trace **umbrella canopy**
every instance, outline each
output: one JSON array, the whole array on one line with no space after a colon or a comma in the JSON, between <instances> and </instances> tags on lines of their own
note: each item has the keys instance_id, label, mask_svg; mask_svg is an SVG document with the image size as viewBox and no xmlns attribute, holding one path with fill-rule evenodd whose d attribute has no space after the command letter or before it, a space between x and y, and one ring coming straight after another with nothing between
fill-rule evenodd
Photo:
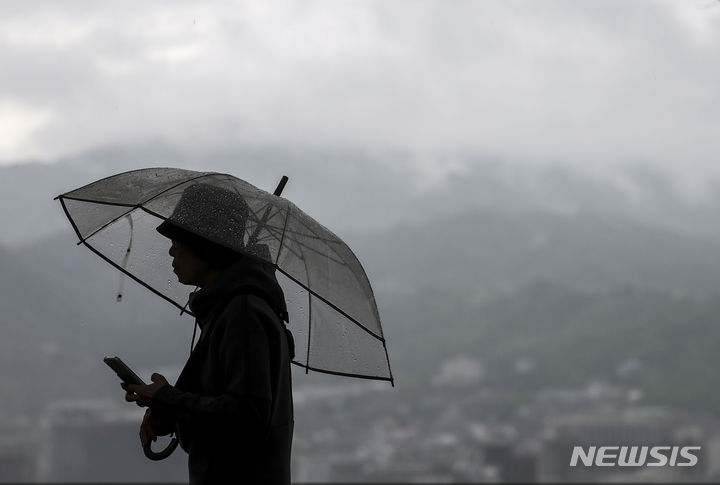
<instances>
[{"instance_id":1,"label":"umbrella canopy","mask_svg":"<svg viewBox=\"0 0 720 485\"><path fill-rule=\"evenodd\" d=\"M160 223L168 221L225 247L274 264L286 297L291 328L296 344L296 357L292 362L309 370L348 376L393 381L380 319L372 289L365 272L355 255L341 239L284 198L261 190L231 175L170 168L149 168L122 173L100 180L57 197L77 234L80 242L118 269L179 308L183 309L193 288L180 284L172 271L168 240L155 230ZM220 203L207 207L201 220L183 217L183 203L192 197L203 200L209 190L224 194Z\"/></svg>"}]
</instances>

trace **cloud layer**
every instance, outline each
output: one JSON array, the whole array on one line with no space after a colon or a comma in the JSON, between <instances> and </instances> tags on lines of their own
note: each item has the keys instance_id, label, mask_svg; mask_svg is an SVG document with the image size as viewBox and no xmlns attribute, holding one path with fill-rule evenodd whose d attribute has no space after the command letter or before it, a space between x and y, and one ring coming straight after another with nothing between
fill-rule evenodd
<instances>
[{"instance_id":1,"label":"cloud layer","mask_svg":"<svg viewBox=\"0 0 720 485\"><path fill-rule=\"evenodd\" d=\"M30 157L55 158L100 146L162 141L186 149L253 144L357 147L368 150L402 150L410 153L420 171L432 172L445 169L457 153L475 153L507 160L572 163L596 167L632 161L709 172L717 156L716 141L720 128L720 2L663 0L641 2L613 1L384 1L380 2L287 1L201 2L3 2L0 13L0 124L4 132L0 150L0 164Z\"/></svg>"}]
</instances>

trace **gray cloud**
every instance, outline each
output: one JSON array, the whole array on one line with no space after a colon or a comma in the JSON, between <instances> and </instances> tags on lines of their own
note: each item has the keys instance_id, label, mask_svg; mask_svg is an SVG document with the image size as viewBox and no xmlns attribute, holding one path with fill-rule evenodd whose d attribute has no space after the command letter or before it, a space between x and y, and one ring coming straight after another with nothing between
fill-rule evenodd
<instances>
[{"instance_id":1,"label":"gray cloud","mask_svg":"<svg viewBox=\"0 0 720 485\"><path fill-rule=\"evenodd\" d=\"M416 2L214 2L208 5L179 2L114 4L81 1L61 10L53 3L4 2L0 9L0 52L0 69L7 74L0 82L0 100L53 114L40 128L29 123L22 142L0 153L6 162L28 154L54 157L98 146L161 140L186 149L266 143L323 147L334 146L406 150L420 168L431 175L468 152L517 161L550 161L598 167L616 163L637 162L710 171L717 154L714 141L720 122L720 96L715 88L720 78L720 8L704 8L704 3L675 1L631 2L614 0L586 2L567 1L541 2L420 1Z\"/></svg>"}]
</instances>

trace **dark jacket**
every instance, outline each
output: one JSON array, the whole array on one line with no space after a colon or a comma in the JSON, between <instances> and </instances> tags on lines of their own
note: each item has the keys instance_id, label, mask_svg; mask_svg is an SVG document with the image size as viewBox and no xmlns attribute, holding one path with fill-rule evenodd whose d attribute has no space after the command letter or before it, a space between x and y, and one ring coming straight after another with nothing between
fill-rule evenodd
<instances>
[{"instance_id":1,"label":"dark jacket","mask_svg":"<svg viewBox=\"0 0 720 485\"><path fill-rule=\"evenodd\" d=\"M189 453L190 484L238 483L267 484L290 484L290 455L294 421L290 371L291 347L281 315L286 318L284 296L272 270L269 266L246 257L224 271L213 282L191 295L190 306L202 331L200 339L180 375L175 386L166 386L156 391L151 406L154 415L165 421L178 423L182 447Z\"/></svg>"}]
</instances>

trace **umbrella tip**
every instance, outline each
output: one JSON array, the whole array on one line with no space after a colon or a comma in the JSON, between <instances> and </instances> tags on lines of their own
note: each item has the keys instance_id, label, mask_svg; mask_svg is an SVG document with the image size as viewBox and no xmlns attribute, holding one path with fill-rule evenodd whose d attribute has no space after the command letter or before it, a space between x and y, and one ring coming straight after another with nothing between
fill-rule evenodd
<instances>
[{"instance_id":1,"label":"umbrella tip","mask_svg":"<svg viewBox=\"0 0 720 485\"><path fill-rule=\"evenodd\" d=\"M280 196L288 180L287 176L283 175L277 187L274 192L275 197L276 196Z\"/></svg>"}]
</instances>

